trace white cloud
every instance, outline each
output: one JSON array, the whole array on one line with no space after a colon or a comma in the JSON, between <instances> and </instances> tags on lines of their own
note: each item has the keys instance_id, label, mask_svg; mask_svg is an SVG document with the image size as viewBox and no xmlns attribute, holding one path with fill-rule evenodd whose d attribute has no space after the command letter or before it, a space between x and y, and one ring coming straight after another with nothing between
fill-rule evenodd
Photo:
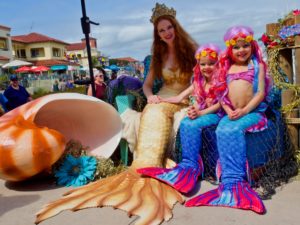
<instances>
[{"instance_id":1,"label":"white cloud","mask_svg":"<svg viewBox=\"0 0 300 225\"><path fill-rule=\"evenodd\" d=\"M199 43L213 42L219 44L222 48L223 44L222 38L227 28L233 25L242 24L250 26L254 29L257 38L265 31L265 27L267 23L273 23L292 9L300 8L300 1L290 0L228 0L230 1L218 0L211 1L203 0L164 0L163 2L168 6L174 7L177 11L177 18L182 25L191 36ZM151 16L151 10L155 5L156 1L136 0L120 0L108 1L91 0L85 1L86 5L87 14L92 21L99 22L100 26L91 25L91 36L98 39L99 50L104 53L113 57L117 57L130 56L141 60L149 53L151 48L153 27L149 20ZM84 36L82 32L80 23L81 11L80 1L68 0L37 1L35 0L20 0L16 1L0 1L0 8L3 8L1 15L1 25L6 25L12 28L12 35L21 34L27 34L32 23L34 23L33 31L68 42L79 42ZM58 5L61 10L57 12Z\"/></svg>"}]
</instances>

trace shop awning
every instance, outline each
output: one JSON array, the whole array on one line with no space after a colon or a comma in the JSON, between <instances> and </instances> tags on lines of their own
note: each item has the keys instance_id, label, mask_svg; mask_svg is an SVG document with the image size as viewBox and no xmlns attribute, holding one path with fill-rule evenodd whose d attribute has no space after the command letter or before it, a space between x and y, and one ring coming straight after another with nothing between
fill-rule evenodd
<instances>
[{"instance_id":1,"label":"shop awning","mask_svg":"<svg viewBox=\"0 0 300 225\"><path fill-rule=\"evenodd\" d=\"M67 70L68 66L67 68L67 65L54 65L53 67L52 65L50 69L53 71L60 70Z\"/></svg>"}]
</instances>

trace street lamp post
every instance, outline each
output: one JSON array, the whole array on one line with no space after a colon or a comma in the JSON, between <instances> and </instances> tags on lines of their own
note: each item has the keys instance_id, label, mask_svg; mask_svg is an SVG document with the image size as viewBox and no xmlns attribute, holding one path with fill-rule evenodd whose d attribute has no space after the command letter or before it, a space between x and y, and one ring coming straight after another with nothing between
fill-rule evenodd
<instances>
[{"instance_id":1,"label":"street lamp post","mask_svg":"<svg viewBox=\"0 0 300 225\"><path fill-rule=\"evenodd\" d=\"M92 65L92 61L91 52L89 35L90 31L90 24L98 25L100 24L89 20L89 17L86 16L85 1L86 0L81 0L82 13L83 15L81 19L81 22L82 30L85 35L86 44L88 57L89 67L90 74L90 78L92 90L92 94L95 98L96 94L96 92L94 82L94 77Z\"/></svg>"}]
</instances>

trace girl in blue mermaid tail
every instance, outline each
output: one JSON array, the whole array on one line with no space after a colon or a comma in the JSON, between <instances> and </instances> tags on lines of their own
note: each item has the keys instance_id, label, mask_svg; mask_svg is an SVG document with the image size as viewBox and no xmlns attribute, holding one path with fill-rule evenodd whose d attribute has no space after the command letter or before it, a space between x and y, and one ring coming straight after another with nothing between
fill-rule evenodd
<instances>
[{"instance_id":1,"label":"girl in blue mermaid tail","mask_svg":"<svg viewBox=\"0 0 300 225\"><path fill-rule=\"evenodd\" d=\"M217 113L221 108L220 104L214 93L214 85L219 71L218 66L218 55L220 51L216 45L212 44L204 44L196 52L195 56L197 63L194 69L194 80L192 85L187 89L178 95L173 97L162 99L163 101L173 103L179 103L193 92L196 99L196 103L188 108L187 113L187 117L182 120L179 130L181 139L182 149L182 161L175 167L171 169L152 167L143 168L136 170L140 173L155 178L168 184L180 192L187 193L193 189L198 179L199 175L203 173L203 163L200 154L202 146L201 134L203 128L218 124L221 117L221 112Z\"/></svg>"},{"instance_id":2,"label":"girl in blue mermaid tail","mask_svg":"<svg viewBox=\"0 0 300 225\"><path fill-rule=\"evenodd\" d=\"M220 60L220 69L221 67L219 88L221 96L220 102L227 115L222 118L218 125L216 131L219 160L218 166L221 172L221 182L218 188L193 198L186 202L186 206L221 206L251 210L257 213L261 214L265 212L265 208L262 201L254 190L251 189L247 175L247 168L246 147L245 132L257 132L265 129L267 125L267 120L264 113L267 107L265 100L268 91L269 81L266 75L266 65L262 58L262 53L257 43L253 38L253 32L251 28L244 26L236 26L228 29L224 37L227 48Z\"/></svg>"}]
</instances>

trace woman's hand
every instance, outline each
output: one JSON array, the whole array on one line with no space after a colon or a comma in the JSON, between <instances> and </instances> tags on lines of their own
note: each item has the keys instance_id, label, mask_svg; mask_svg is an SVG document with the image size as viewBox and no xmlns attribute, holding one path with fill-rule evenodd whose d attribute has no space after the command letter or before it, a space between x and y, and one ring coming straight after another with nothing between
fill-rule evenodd
<instances>
[{"instance_id":1,"label":"woman's hand","mask_svg":"<svg viewBox=\"0 0 300 225\"><path fill-rule=\"evenodd\" d=\"M191 119L196 119L200 114L200 112L197 107L196 108L194 104L193 106L190 106L187 111L187 116Z\"/></svg>"},{"instance_id":2,"label":"woman's hand","mask_svg":"<svg viewBox=\"0 0 300 225\"><path fill-rule=\"evenodd\" d=\"M163 102L173 103L176 104L181 102L182 100L183 99L179 96L173 96L175 97L171 97L162 99Z\"/></svg>"},{"instance_id":3,"label":"woman's hand","mask_svg":"<svg viewBox=\"0 0 300 225\"><path fill-rule=\"evenodd\" d=\"M150 104L156 104L161 102L162 100L160 96L156 95L150 95L147 99L147 103Z\"/></svg>"}]
</instances>

